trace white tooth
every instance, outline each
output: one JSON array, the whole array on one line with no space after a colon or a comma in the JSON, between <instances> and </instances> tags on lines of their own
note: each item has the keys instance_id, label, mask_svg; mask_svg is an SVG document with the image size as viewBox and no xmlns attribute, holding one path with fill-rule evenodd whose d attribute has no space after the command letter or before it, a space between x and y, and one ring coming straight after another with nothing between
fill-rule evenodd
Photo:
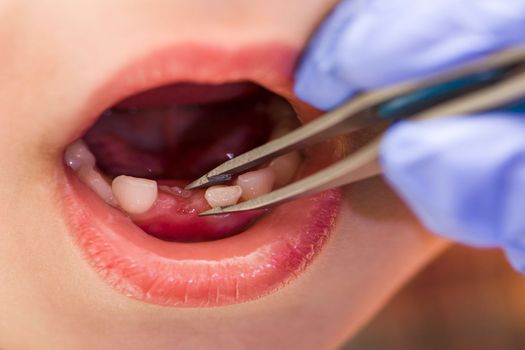
<instances>
[{"instance_id":1,"label":"white tooth","mask_svg":"<svg viewBox=\"0 0 525 350\"><path fill-rule=\"evenodd\" d=\"M242 194L242 190L240 186L211 186L206 190L205 194L205 198L210 206L213 208L227 206L236 204L239 200Z\"/></svg>"},{"instance_id":2,"label":"white tooth","mask_svg":"<svg viewBox=\"0 0 525 350\"><path fill-rule=\"evenodd\" d=\"M294 176L301 161L301 155L297 152L291 152L274 159L270 162L269 167L272 168L275 174L275 184L277 187L281 187L290 183Z\"/></svg>"},{"instance_id":3,"label":"white tooth","mask_svg":"<svg viewBox=\"0 0 525 350\"><path fill-rule=\"evenodd\" d=\"M142 178L138 178L124 175L122 175L115 178L112 183L112 187L113 193L122 209L131 214L140 214L149 210L157 199L158 190L156 181Z\"/></svg>"},{"instance_id":4,"label":"white tooth","mask_svg":"<svg viewBox=\"0 0 525 350\"><path fill-rule=\"evenodd\" d=\"M249 172L239 175L235 183L242 188L242 197L245 201L270 192L271 191L275 181L275 174L272 168L267 167L261 169Z\"/></svg>"},{"instance_id":5,"label":"white tooth","mask_svg":"<svg viewBox=\"0 0 525 350\"><path fill-rule=\"evenodd\" d=\"M117 206L117 203L113 195L112 189L107 181L95 168L86 166L82 166L78 171L78 175L82 182L92 189L96 193L107 203L113 206Z\"/></svg>"},{"instance_id":6,"label":"white tooth","mask_svg":"<svg viewBox=\"0 0 525 350\"><path fill-rule=\"evenodd\" d=\"M79 139L73 143L68 146L64 154L64 159L67 165L74 170L78 171L82 166L90 168L94 167L96 161L94 156L89 149L83 140Z\"/></svg>"}]
</instances>

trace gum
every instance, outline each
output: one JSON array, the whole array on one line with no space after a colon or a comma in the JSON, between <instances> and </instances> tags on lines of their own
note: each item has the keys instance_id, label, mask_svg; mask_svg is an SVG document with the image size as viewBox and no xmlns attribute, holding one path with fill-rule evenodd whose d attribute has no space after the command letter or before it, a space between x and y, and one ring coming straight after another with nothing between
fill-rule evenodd
<instances>
[{"instance_id":1,"label":"gum","mask_svg":"<svg viewBox=\"0 0 525 350\"><path fill-rule=\"evenodd\" d=\"M164 181L160 183L158 197L152 208L145 213L132 215L129 216L135 224L152 236L169 241L191 242L215 240L228 237L241 232L266 213L262 210L204 217L198 217L197 213L211 208L204 197L204 190L195 190L188 192L181 191L181 195L177 195L177 188L182 189L186 183L181 181ZM171 186L176 189L168 193L163 186Z\"/></svg>"}]
</instances>

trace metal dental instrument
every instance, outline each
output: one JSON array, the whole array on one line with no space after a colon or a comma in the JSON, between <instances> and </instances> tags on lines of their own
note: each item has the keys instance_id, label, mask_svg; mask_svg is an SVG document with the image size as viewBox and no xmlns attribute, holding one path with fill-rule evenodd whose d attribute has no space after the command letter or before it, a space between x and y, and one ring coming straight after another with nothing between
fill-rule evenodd
<instances>
[{"instance_id":1,"label":"metal dental instrument","mask_svg":"<svg viewBox=\"0 0 525 350\"><path fill-rule=\"evenodd\" d=\"M472 63L431 78L402 84L375 91L363 93L342 106L283 136L225 162L190 184L185 188L190 189L206 187L230 181L233 176L293 150L303 149L308 146L335 136L343 135L355 130L383 123L387 125L401 119L423 119L468 114L510 107L525 98L525 47L502 51ZM259 197L230 206L211 209L198 214L202 216L222 214L264 208L332 188L352 183L381 173L378 158L380 136L345 158L309 176Z\"/></svg>"}]
</instances>

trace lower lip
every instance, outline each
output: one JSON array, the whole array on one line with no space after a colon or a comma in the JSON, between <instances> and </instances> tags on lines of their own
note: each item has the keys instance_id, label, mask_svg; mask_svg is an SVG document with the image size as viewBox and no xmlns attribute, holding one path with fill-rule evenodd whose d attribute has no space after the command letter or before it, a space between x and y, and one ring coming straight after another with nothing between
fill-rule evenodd
<instances>
[{"instance_id":1,"label":"lower lip","mask_svg":"<svg viewBox=\"0 0 525 350\"><path fill-rule=\"evenodd\" d=\"M341 202L340 190L330 190L311 197L287 203L274 209L245 231L237 235L216 241L192 243L167 242L148 235L139 228L123 213L107 205L63 165L64 170L59 178L57 192L62 194L61 209L68 225L85 258L105 282L124 295L146 302L160 305L183 307L202 307L228 305L257 299L281 288L302 272L319 252L330 236ZM338 143L320 145L318 150L311 150L301 170L303 174L311 173L341 156ZM258 53L275 51L262 50L241 57L259 57L245 60L244 72L238 73L242 76L250 76L251 72L261 72L261 65L270 61ZM188 72L183 58L191 56L187 52L177 63L179 70L164 76L156 83L148 83L157 87L167 82L184 81L184 75L178 71ZM293 59L286 59L275 66L265 67L270 71L280 71L281 86L286 85L291 71ZM91 122L93 113L88 113L83 127L75 131L78 136ZM122 82L118 81L111 86L121 94L116 101L127 95L119 86ZM221 73L238 70L240 66L230 67L219 63ZM166 61L166 55L161 54L159 59L149 60L157 63ZM235 76L222 75L223 80L235 80ZM203 65L219 61L202 59ZM195 66L192 56L186 66ZM141 86L142 91L152 86ZM91 112L100 108L91 106ZM209 73L213 67L205 67ZM204 56L210 53L204 49Z\"/></svg>"},{"instance_id":2,"label":"lower lip","mask_svg":"<svg viewBox=\"0 0 525 350\"><path fill-rule=\"evenodd\" d=\"M340 190L330 190L309 198L294 201L276 208L243 233L224 239L209 242L189 243L166 242L146 234L121 212L110 207L97 196L72 173L65 168L65 175L60 183L63 194L62 210L66 215L67 222L87 260L105 282L118 291L130 297L150 303L169 306L190 307L218 306L243 302L256 299L275 291L300 274L308 265L326 241L335 221L341 201Z\"/></svg>"}]
</instances>

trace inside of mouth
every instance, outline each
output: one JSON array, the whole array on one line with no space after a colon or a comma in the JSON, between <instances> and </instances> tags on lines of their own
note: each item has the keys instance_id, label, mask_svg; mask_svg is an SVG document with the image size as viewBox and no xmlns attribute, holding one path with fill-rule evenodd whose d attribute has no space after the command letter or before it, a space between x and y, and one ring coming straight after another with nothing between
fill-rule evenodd
<instances>
[{"instance_id":1,"label":"inside of mouth","mask_svg":"<svg viewBox=\"0 0 525 350\"><path fill-rule=\"evenodd\" d=\"M264 215L264 210L198 218L197 214L212 207L229 205L261 195L292 181L301 163L301 154L291 153L240 176L224 186L189 191L184 189L187 184L223 162L290 131L298 125L298 120L292 107L286 100L253 83L237 82L217 85L178 83L149 90L127 98L107 109L81 139L71 144L65 152L65 163L74 171L81 181L95 192L108 204L119 209L146 233L163 240L185 242L216 240L240 233Z\"/></svg>"}]
</instances>

